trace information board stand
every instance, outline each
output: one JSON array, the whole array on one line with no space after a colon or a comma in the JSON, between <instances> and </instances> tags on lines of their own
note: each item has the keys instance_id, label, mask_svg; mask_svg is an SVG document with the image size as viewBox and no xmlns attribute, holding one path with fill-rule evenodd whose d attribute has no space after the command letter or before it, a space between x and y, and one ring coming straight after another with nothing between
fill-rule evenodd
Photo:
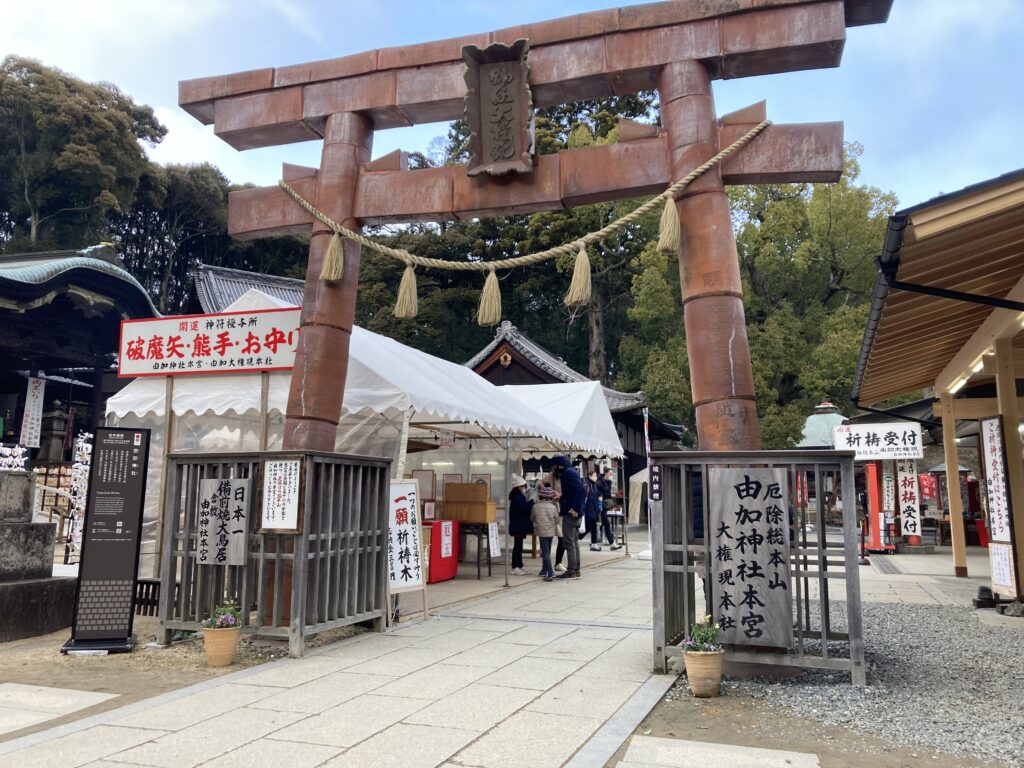
<instances>
[{"instance_id":1,"label":"information board stand","mask_svg":"<svg viewBox=\"0 0 1024 768\"><path fill-rule=\"evenodd\" d=\"M91 464L71 638L61 649L62 653L81 651L129 652L133 649L135 640L132 634L137 576L150 441L150 429L122 429L99 427L96 431Z\"/></svg>"}]
</instances>

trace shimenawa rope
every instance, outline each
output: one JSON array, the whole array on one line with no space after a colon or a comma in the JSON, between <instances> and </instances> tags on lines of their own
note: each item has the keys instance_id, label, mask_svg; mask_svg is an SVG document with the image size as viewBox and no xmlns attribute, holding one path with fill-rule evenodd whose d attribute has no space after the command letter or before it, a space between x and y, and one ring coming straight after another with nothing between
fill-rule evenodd
<instances>
[{"instance_id":1,"label":"shimenawa rope","mask_svg":"<svg viewBox=\"0 0 1024 768\"><path fill-rule=\"evenodd\" d=\"M343 250L339 239L343 237L371 250L404 263L406 268L401 281L395 315L399 317L415 317L417 310L415 266L452 271L479 271L488 273L477 318L480 325L495 325L501 320L501 302L496 270L531 265L576 252L576 258L571 286L565 298L566 305L580 305L589 302L591 285L590 264L585 247L615 233L664 203L658 249L672 252L679 249L680 225L674 197L702 174L745 146L771 124L766 119L734 142L685 176L629 213L601 228L573 241L537 253L491 261L473 261L459 262L420 256L403 249L389 247L366 237L337 223L302 197L282 179L278 185L312 216L334 232L321 271L321 279L329 282L340 280L343 274Z\"/></svg>"}]
</instances>

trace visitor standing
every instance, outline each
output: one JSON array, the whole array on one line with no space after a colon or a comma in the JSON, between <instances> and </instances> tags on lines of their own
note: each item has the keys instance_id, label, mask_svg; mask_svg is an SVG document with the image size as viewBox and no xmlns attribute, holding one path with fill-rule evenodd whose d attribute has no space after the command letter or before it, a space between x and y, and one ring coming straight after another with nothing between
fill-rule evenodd
<instances>
[{"instance_id":1,"label":"visitor standing","mask_svg":"<svg viewBox=\"0 0 1024 768\"><path fill-rule=\"evenodd\" d=\"M538 487L538 499L532 507L531 514L535 535L539 537L541 552L542 566L540 575L544 577L544 581L552 581L555 576L551 561L551 545L556 533L559 511L554 499L554 490L550 485L542 484Z\"/></svg>"},{"instance_id":2,"label":"visitor standing","mask_svg":"<svg viewBox=\"0 0 1024 768\"><path fill-rule=\"evenodd\" d=\"M611 468L607 468L598 482L599 495L601 499L601 506L600 511L601 523L604 534L607 539L611 549L616 550L620 549L622 545L618 544L613 536L608 512L614 504L613 489L613 484L614 470Z\"/></svg>"},{"instance_id":3,"label":"visitor standing","mask_svg":"<svg viewBox=\"0 0 1024 768\"><path fill-rule=\"evenodd\" d=\"M512 487L509 497L509 533L513 538L513 546L511 556L511 572L515 575L526 576L527 572L524 567L523 558L523 544L525 536L533 533L533 525L531 521L531 510L534 503L527 499L525 492L527 484L525 479L516 474L512 474Z\"/></svg>"},{"instance_id":4,"label":"visitor standing","mask_svg":"<svg viewBox=\"0 0 1024 768\"><path fill-rule=\"evenodd\" d=\"M596 468L588 472L586 483L586 495L584 504L586 529L580 536L581 540L588 532L591 540L590 551L601 551L599 528L601 515L601 499L598 486L598 474Z\"/></svg>"},{"instance_id":5,"label":"visitor standing","mask_svg":"<svg viewBox=\"0 0 1024 768\"><path fill-rule=\"evenodd\" d=\"M556 456L552 462L552 474L559 480L561 492L559 503L559 511L562 528L562 538L566 551L568 562L566 572L557 577L558 579L580 578L580 565L579 531L585 504L586 491L584 482L566 456Z\"/></svg>"}]
</instances>

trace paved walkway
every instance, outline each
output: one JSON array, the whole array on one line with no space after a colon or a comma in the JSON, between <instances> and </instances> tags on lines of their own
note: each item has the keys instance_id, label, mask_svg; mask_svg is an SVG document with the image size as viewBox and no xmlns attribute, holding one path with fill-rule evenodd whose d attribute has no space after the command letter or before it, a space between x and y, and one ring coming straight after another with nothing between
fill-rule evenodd
<instances>
[{"instance_id":1,"label":"paved walkway","mask_svg":"<svg viewBox=\"0 0 1024 768\"><path fill-rule=\"evenodd\" d=\"M441 615L382 634L364 634L319 650L304 659L283 661L243 671L1 744L0 768L66 767L147 768L322 766L528 768L600 768L629 740L621 766L750 765L817 765L814 755L771 754L720 745L630 736L675 678L651 675L651 578L649 561L602 558L603 565L585 570L583 579L549 583L519 577L512 588L481 597L482 583L456 591ZM985 552L972 553L970 580L952 578L949 553L875 556L879 564L859 567L864 601L964 604L986 577Z\"/></svg>"},{"instance_id":2,"label":"paved walkway","mask_svg":"<svg viewBox=\"0 0 1024 768\"><path fill-rule=\"evenodd\" d=\"M532 768L604 765L675 679L670 676L651 677L650 562L623 560L585 571L582 580L528 583L495 596L460 605L451 613L382 634L364 634L325 648L307 658L258 667L0 745L0 766L15 768L46 766L105 768L158 767L360 766L412 768L455 765L483 768Z\"/></svg>"}]
</instances>

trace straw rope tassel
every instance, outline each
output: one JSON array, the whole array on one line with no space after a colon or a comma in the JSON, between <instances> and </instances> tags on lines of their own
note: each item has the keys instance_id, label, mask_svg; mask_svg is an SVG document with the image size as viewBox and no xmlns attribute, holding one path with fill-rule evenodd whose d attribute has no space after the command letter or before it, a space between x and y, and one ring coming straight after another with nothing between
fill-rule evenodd
<instances>
[{"instance_id":1,"label":"straw rope tassel","mask_svg":"<svg viewBox=\"0 0 1024 768\"><path fill-rule=\"evenodd\" d=\"M494 269L489 269L481 297L477 318L478 324L482 326L495 325L501 321L501 297L499 284Z\"/></svg>"},{"instance_id":2,"label":"straw rope tassel","mask_svg":"<svg viewBox=\"0 0 1024 768\"><path fill-rule=\"evenodd\" d=\"M662 252L677 254L680 246L680 223L674 198L669 197L666 200L660 222L660 231L657 249Z\"/></svg>"},{"instance_id":3,"label":"straw rope tassel","mask_svg":"<svg viewBox=\"0 0 1024 768\"><path fill-rule=\"evenodd\" d=\"M394 316L400 318L415 318L418 312L418 305L417 286L415 270L412 264L408 264L404 272L400 284L396 304L394 310Z\"/></svg>"},{"instance_id":4,"label":"straw rope tassel","mask_svg":"<svg viewBox=\"0 0 1024 768\"><path fill-rule=\"evenodd\" d=\"M321 280L327 282L335 282L342 280L344 269L344 252L341 237L336 231L332 236L324 257L320 277Z\"/></svg>"},{"instance_id":5,"label":"straw rope tassel","mask_svg":"<svg viewBox=\"0 0 1024 768\"><path fill-rule=\"evenodd\" d=\"M564 303L569 306L587 305L591 297L591 266L585 245L581 244L575 262L573 274L569 289L564 298Z\"/></svg>"}]
</instances>

